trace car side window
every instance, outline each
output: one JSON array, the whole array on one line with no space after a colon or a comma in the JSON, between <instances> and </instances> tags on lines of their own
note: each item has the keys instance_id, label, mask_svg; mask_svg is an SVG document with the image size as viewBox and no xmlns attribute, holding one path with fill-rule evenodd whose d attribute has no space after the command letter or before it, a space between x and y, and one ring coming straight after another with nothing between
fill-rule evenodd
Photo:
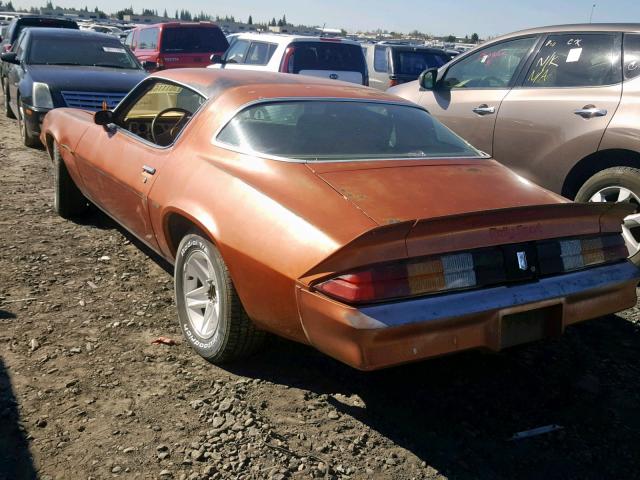
<instances>
[{"instance_id":1,"label":"car side window","mask_svg":"<svg viewBox=\"0 0 640 480\"><path fill-rule=\"evenodd\" d=\"M503 42L483 49L464 58L453 64L447 71L443 80L443 86L450 89L497 88L507 88L511 81L518 67L535 43L537 37L526 37Z\"/></svg>"},{"instance_id":2,"label":"car side window","mask_svg":"<svg viewBox=\"0 0 640 480\"><path fill-rule=\"evenodd\" d=\"M22 59L22 56L25 49L26 43L25 41L26 37L26 32L23 32L18 38L16 42L14 52L15 52L18 59Z\"/></svg>"},{"instance_id":3,"label":"car side window","mask_svg":"<svg viewBox=\"0 0 640 480\"><path fill-rule=\"evenodd\" d=\"M568 34L549 35L545 40L526 75L524 82L524 87L571 87L600 86L618 83L622 80L620 70L620 47L616 45L616 35L611 34L572 33Z\"/></svg>"},{"instance_id":4,"label":"car side window","mask_svg":"<svg viewBox=\"0 0 640 480\"><path fill-rule=\"evenodd\" d=\"M388 60L387 47L376 46L374 50L374 70L377 72L388 72Z\"/></svg>"},{"instance_id":5,"label":"car side window","mask_svg":"<svg viewBox=\"0 0 640 480\"><path fill-rule=\"evenodd\" d=\"M226 63L244 63L246 54L250 44L249 40L239 40L241 39L235 41L231 47L227 51L225 55L225 59Z\"/></svg>"},{"instance_id":6,"label":"car side window","mask_svg":"<svg viewBox=\"0 0 640 480\"><path fill-rule=\"evenodd\" d=\"M186 87L164 81L151 81L139 86L140 93L125 105L122 111L117 111L114 123L145 140L160 146L166 146L171 145L193 116L205 102L206 98L200 94Z\"/></svg>"},{"instance_id":7,"label":"car side window","mask_svg":"<svg viewBox=\"0 0 640 480\"><path fill-rule=\"evenodd\" d=\"M629 80L634 78L640 75L640 35L636 34L624 34L624 61L623 65L624 79Z\"/></svg>"},{"instance_id":8,"label":"car side window","mask_svg":"<svg viewBox=\"0 0 640 480\"><path fill-rule=\"evenodd\" d=\"M275 51L277 45L263 42L252 42L246 54L245 61L246 64L259 65L265 65L269 62Z\"/></svg>"},{"instance_id":9,"label":"car side window","mask_svg":"<svg viewBox=\"0 0 640 480\"><path fill-rule=\"evenodd\" d=\"M143 49L157 50L158 46L159 29L155 28L151 28L149 29L141 30L139 34L139 43L138 48Z\"/></svg>"},{"instance_id":10,"label":"car side window","mask_svg":"<svg viewBox=\"0 0 640 480\"><path fill-rule=\"evenodd\" d=\"M132 48L133 35L133 31L129 32L131 33L128 33L125 39L124 44L130 48Z\"/></svg>"}]
</instances>

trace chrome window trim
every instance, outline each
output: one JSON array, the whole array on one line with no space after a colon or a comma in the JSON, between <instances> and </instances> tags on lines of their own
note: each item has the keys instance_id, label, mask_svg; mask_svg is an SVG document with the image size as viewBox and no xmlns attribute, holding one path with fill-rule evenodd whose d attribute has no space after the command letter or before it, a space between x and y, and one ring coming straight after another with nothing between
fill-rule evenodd
<instances>
[{"instance_id":1,"label":"chrome window trim","mask_svg":"<svg viewBox=\"0 0 640 480\"><path fill-rule=\"evenodd\" d=\"M456 156L424 157L376 158L364 158L329 160L318 160L298 159L267 154L250 149L238 147L218 140L218 136L239 113L248 108L262 104L285 102L312 101L366 103L402 106L422 110L431 116L428 110L420 105L416 105L401 101L359 98L331 97L272 97L253 100L244 104L236 109L221 122L221 126L217 128L210 141L212 145L233 152L265 159L293 163L327 163L350 162L362 162L400 160L416 161L448 159L486 159L492 157L474 147L464 139L456 134L461 139L474 151L478 152L479 156L465 157Z\"/></svg>"}]
</instances>

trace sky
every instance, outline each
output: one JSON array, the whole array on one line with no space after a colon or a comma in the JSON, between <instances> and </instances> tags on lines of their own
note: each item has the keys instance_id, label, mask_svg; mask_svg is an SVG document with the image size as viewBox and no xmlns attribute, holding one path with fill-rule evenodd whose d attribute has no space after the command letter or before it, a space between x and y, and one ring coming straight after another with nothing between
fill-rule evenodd
<instances>
[{"instance_id":1,"label":"sky","mask_svg":"<svg viewBox=\"0 0 640 480\"><path fill-rule=\"evenodd\" d=\"M222 0L215 1L182 0L178 3L172 0L53 0L54 5L79 8L87 6L92 10L95 6L109 13L132 5L136 13L145 8L157 9L161 14L165 8L172 15L177 8L185 8L194 12L202 11L214 15L231 15L245 22L251 14L254 21L268 21L273 17L280 18L284 13L289 23L311 25L325 25L329 28L343 28L350 31L383 29L388 31L409 32L415 30L436 35L452 34L463 37L475 32L483 38L530 27L555 24L588 22L594 2L593 22L640 22L640 0L611 0L596 2L592 0L426 0ZM47 0L13 0L15 7L43 6Z\"/></svg>"}]
</instances>

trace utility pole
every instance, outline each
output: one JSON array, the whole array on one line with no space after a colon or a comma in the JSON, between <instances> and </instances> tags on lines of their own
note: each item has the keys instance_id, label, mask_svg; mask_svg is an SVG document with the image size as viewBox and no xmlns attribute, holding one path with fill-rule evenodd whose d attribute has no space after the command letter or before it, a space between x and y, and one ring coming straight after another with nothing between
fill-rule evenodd
<instances>
[{"instance_id":1,"label":"utility pole","mask_svg":"<svg viewBox=\"0 0 640 480\"><path fill-rule=\"evenodd\" d=\"M592 23L592 19L595 7L596 7L596 3L592 4L591 12L590 14L589 23Z\"/></svg>"}]
</instances>

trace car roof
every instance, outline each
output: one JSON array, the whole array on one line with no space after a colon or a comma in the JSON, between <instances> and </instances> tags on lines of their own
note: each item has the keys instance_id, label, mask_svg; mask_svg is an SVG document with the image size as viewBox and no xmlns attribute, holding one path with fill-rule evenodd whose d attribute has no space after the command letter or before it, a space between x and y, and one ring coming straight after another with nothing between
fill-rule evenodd
<instances>
[{"instance_id":1,"label":"car roof","mask_svg":"<svg viewBox=\"0 0 640 480\"><path fill-rule=\"evenodd\" d=\"M74 24L78 25L75 20L52 17L40 16L33 16L23 16L14 18L15 23L21 23L26 20L45 20L53 23L54 22Z\"/></svg>"},{"instance_id":2,"label":"car roof","mask_svg":"<svg viewBox=\"0 0 640 480\"><path fill-rule=\"evenodd\" d=\"M163 28L161 29L170 28L180 28L184 27L188 28L201 27L216 28L220 28L218 25L212 22L162 22L164 23L159 23L144 25L138 25L134 28L142 29L149 28Z\"/></svg>"},{"instance_id":3,"label":"car roof","mask_svg":"<svg viewBox=\"0 0 640 480\"><path fill-rule=\"evenodd\" d=\"M268 33L249 32L245 33L241 33L237 35L237 39L242 39L262 41L281 44L288 44L292 42L315 41L330 43L360 45L357 41L346 39L332 37L312 36L290 34Z\"/></svg>"},{"instance_id":4,"label":"car roof","mask_svg":"<svg viewBox=\"0 0 640 480\"><path fill-rule=\"evenodd\" d=\"M513 37L531 34L550 33L575 32L577 31L584 32L640 32L640 23L588 23L584 24L569 24L545 26L521 30L500 36L491 40L491 44L496 41Z\"/></svg>"},{"instance_id":5,"label":"car roof","mask_svg":"<svg viewBox=\"0 0 640 480\"><path fill-rule=\"evenodd\" d=\"M97 32L85 30L66 29L58 28L34 28L32 29L28 29L30 36L54 38L65 37L72 37L80 39L96 39L114 41L119 43L119 40L115 36Z\"/></svg>"},{"instance_id":6,"label":"car roof","mask_svg":"<svg viewBox=\"0 0 640 480\"><path fill-rule=\"evenodd\" d=\"M199 92L209 99L215 99L224 94L232 93L230 102L238 107L252 101L289 98L303 98L307 99L328 98L358 99L376 101L399 103L415 106L414 104L397 96L366 87L350 83L310 76L259 71L189 68L187 69L169 69L152 74L149 78L164 78L182 84Z\"/></svg>"}]
</instances>

